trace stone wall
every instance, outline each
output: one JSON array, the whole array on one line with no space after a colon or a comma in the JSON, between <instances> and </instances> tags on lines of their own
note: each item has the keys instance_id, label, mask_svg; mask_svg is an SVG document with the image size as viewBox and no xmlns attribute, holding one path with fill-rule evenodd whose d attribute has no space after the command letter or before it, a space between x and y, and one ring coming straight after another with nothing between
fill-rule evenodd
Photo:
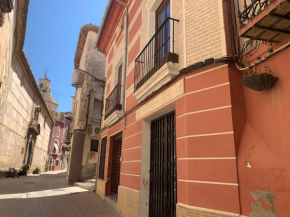
<instances>
[{"instance_id":1,"label":"stone wall","mask_svg":"<svg viewBox=\"0 0 290 217\"><path fill-rule=\"evenodd\" d=\"M30 122L31 108L32 101L28 96L27 92L23 92L24 87L20 86L21 80L15 72L17 67L15 59L12 62L13 54L13 34L15 27L15 9L12 12L4 15L4 24L0 29L0 82L2 83L0 89L0 162L0 170L6 170L10 167L14 167L19 168L23 163L25 144L25 138L29 120Z\"/></svg>"},{"instance_id":2,"label":"stone wall","mask_svg":"<svg viewBox=\"0 0 290 217\"><path fill-rule=\"evenodd\" d=\"M74 122L73 125L74 130L79 130L83 131L83 135L77 139L76 133L73 134L72 140L72 148L70 154L70 164L77 165L78 169L73 168L69 164L68 181L72 183L73 182L94 177L96 170L96 163L87 159L90 153L91 139L96 139L96 135L89 134L91 127L96 125L91 122L91 118L100 117L100 115L96 115L93 113L101 113L100 108L94 108L95 100L100 101L102 97L103 90L97 84L93 77L87 74L84 74L84 81L82 86L77 88L73 103ZM79 39L76 51L75 64L76 69L80 69L89 73L99 79L104 79L105 58L103 53L95 49L95 43L99 29L93 25L89 24L81 27ZM88 101L90 105L88 110ZM73 147L78 146L80 147Z\"/></svg>"},{"instance_id":3,"label":"stone wall","mask_svg":"<svg viewBox=\"0 0 290 217\"><path fill-rule=\"evenodd\" d=\"M26 10L18 9L17 4L23 5L25 1L14 1L14 9L9 14L5 14L4 24L0 29L0 82L2 82L0 89L0 170L8 170L9 167L19 168L23 165L26 148L28 128L33 118L35 106L42 104L36 89L28 78L27 72L25 66L27 59L16 58L15 50L22 50L22 47L15 48L14 42L16 38L21 36L23 29L16 30L16 27L21 28L24 26L20 23L16 23L16 16L20 16L23 12L22 20L17 20L17 22L25 22L25 16ZM37 139L35 146L32 164L33 169L37 166L43 171L45 170L51 127L50 119L45 114L45 107L41 106L42 110L39 116L40 130L40 134ZM19 34L14 35L15 32Z\"/></svg>"}]
</instances>

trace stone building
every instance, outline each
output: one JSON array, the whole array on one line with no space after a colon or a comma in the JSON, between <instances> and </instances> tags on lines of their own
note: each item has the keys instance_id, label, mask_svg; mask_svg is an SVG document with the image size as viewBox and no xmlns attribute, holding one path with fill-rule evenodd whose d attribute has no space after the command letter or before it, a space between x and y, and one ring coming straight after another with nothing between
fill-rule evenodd
<instances>
[{"instance_id":1,"label":"stone building","mask_svg":"<svg viewBox=\"0 0 290 217\"><path fill-rule=\"evenodd\" d=\"M289 84L290 76L288 64L290 53L289 21L290 3L285 0L235 0L109 0L96 46L106 54L105 76L106 80L104 107L104 117L101 132L100 163L96 189L99 196L114 205L121 215L139 217L239 216L260 217L264 216L285 217L289 216L290 148Z\"/></svg>"},{"instance_id":2,"label":"stone building","mask_svg":"<svg viewBox=\"0 0 290 217\"><path fill-rule=\"evenodd\" d=\"M72 116L71 112L63 112L59 113L57 110L58 105L53 98L51 94L51 90L50 85L51 81L47 77L45 71L45 76L39 79L39 89L50 112L54 121L54 126L53 131L51 137L51 142L49 150L49 155L48 170L66 170L68 165L68 156L69 154L65 136L69 129L71 124Z\"/></svg>"},{"instance_id":3,"label":"stone building","mask_svg":"<svg viewBox=\"0 0 290 217\"><path fill-rule=\"evenodd\" d=\"M1 14L0 41L0 170L8 170L10 167L19 169L24 164L28 164L31 172L38 166L42 172L46 170L48 155L48 150L53 124L53 120L43 98L38 89L38 87L24 52L23 48L26 30L29 0L5 0L0 3L1 12L8 12L7 6L9 6L11 12L7 13Z\"/></svg>"},{"instance_id":4,"label":"stone building","mask_svg":"<svg viewBox=\"0 0 290 217\"><path fill-rule=\"evenodd\" d=\"M100 127L102 105L103 93L104 63L104 54L95 48L95 43L98 36L99 27L89 24L81 28L77 45L74 62L75 72L74 70L72 85L76 87L76 93L73 97L72 114L73 112L73 134L71 139L71 143L69 165L67 176L68 182L71 183L87 179L95 178L96 170L96 165L98 161L98 143L99 137L98 135Z\"/></svg>"}]
</instances>

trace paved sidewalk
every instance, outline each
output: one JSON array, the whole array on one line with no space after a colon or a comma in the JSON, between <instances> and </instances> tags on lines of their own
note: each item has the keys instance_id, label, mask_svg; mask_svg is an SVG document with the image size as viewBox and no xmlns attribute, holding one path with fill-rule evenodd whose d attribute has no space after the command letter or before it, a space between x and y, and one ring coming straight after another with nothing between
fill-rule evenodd
<instances>
[{"instance_id":1,"label":"paved sidewalk","mask_svg":"<svg viewBox=\"0 0 290 217\"><path fill-rule=\"evenodd\" d=\"M29 176L25 177L0 179L0 217L119 217L115 211L105 202L99 198L96 194L75 186L67 185L65 178L65 172L60 173L54 172L50 172L37 176Z\"/></svg>"}]
</instances>

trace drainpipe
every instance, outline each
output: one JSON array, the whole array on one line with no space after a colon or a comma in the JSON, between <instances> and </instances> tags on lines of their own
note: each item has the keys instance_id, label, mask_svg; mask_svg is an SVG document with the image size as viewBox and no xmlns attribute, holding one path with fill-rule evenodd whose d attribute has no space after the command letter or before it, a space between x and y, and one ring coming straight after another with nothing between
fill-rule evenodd
<instances>
[{"instance_id":1,"label":"drainpipe","mask_svg":"<svg viewBox=\"0 0 290 217\"><path fill-rule=\"evenodd\" d=\"M116 0L116 2L118 2L124 6L126 11L125 20L125 43L124 56L124 60L123 81L123 94L122 99L123 97L122 109L124 113L124 129L126 129L126 116L125 107L126 83L127 66L127 62L128 46L128 5L124 3L124 2L120 0Z\"/></svg>"}]
</instances>

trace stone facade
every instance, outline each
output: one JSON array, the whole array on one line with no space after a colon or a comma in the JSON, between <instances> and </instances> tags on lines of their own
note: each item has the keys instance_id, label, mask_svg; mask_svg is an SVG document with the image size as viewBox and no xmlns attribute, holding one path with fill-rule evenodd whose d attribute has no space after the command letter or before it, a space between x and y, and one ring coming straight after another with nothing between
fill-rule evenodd
<instances>
[{"instance_id":1,"label":"stone facade","mask_svg":"<svg viewBox=\"0 0 290 217\"><path fill-rule=\"evenodd\" d=\"M0 170L7 170L10 166L18 169L24 164L29 162L31 171L38 167L42 171L46 171L48 146L53 122L52 118L38 89L34 78L24 53L23 49L26 21L29 1L21 0L19 1L13 1L14 9L11 13L5 15L4 25L0 29L1 38L0 41L0 84L1 82L0 92ZM35 136L31 131L33 126L38 128ZM39 112L35 113L38 108ZM27 159L30 155L30 160Z\"/></svg>"},{"instance_id":2,"label":"stone facade","mask_svg":"<svg viewBox=\"0 0 290 217\"><path fill-rule=\"evenodd\" d=\"M71 146L68 175L68 182L74 182L95 177L96 170L96 166L98 159L98 152L91 150L91 143L94 141L98 141L98 133L100 128L101 116L101 103L103 95L103 88L96 82L92 76L100 80L104 79L104 63L105 59L103 54L99 51L95 49L95 42L98 35L99 27L90 24L84 26L81 28L75 56L75 71L73 79L73 86L76 73L84 73L79 76L83 76L82 84L77 87L75 96L73 98L73 102L72 109L74 118L73 123L73 131L78 133L74 133L71 140ZM79 164L78 170L71 166L71 165ZM91 74L91 76L83 72L79 71L79 69L87 72ZM81 149L77 149L77 146L81 146Z\"/></svg>"}]
</instances>

